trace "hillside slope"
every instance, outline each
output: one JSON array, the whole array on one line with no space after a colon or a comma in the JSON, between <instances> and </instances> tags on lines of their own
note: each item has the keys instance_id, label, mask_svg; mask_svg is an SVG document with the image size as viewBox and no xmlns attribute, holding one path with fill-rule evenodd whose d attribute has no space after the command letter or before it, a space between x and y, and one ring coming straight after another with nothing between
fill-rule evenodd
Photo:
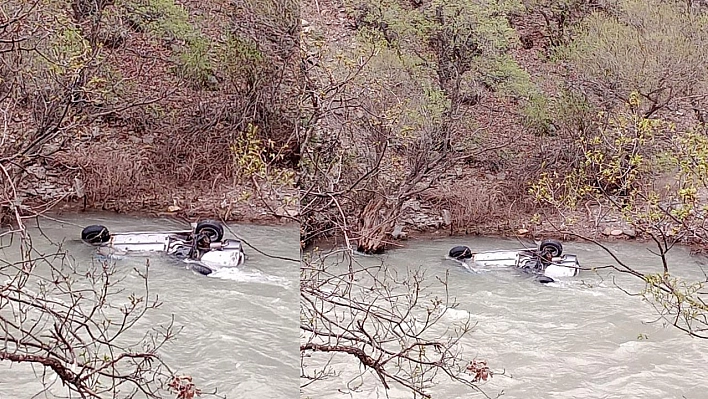
<instances>
[{"instance_id":1,"label":"hillside slope","mask_svg":"<svg viewBox=\"0 0 708 399\"><path fill-rule=\"evenodd\" d=\"M263 220L296 212L297 194L294 185L297 143L295 131L298 115L296 66L299 13L296 2L259 0L235 3L226 1L120 0L102 2L54 0L47 2L8 1L1 6L7 40L0 42L0 92L5 130L0 158L17 188L17 199L5 200L23 204L29 213L66 199L61 206L129 211L164 212L192 217L201 214L215 214L230 219ZM6 181L5 196L15 196Z\"/></svg>"}]
</instances>

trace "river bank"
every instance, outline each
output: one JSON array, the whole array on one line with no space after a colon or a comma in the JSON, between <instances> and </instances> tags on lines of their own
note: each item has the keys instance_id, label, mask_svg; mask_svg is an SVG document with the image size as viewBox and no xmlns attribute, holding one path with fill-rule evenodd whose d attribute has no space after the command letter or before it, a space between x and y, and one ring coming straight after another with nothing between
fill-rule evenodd
<instances>
[{"instance_id":1,"label":"river bank","mask_svg":"<svg viewBox=\"0 0 708 399\"><path fill-rule=\"evenodd\" d=\"M62 184L63 179L54 174L54 179L45 179L42 184L24 184L20 187L18 196L22 215L31 216L42 213L58 217L65 215L96 212L109 212L134 216L155 217L170 217L188 220L211 218L225 221L263 225L283 226L297 223L298 209L297 190L292 188L265 184L260 185L256 182L244 185L221 185L217 187L203 187L198 182L186 187L158 190L154 192L136 191L102 201L95 201L83 192L80 182L71 185L67 183ZM5 218L3 225L8 223L11 219Z\"/></svg>"}]
</instances>

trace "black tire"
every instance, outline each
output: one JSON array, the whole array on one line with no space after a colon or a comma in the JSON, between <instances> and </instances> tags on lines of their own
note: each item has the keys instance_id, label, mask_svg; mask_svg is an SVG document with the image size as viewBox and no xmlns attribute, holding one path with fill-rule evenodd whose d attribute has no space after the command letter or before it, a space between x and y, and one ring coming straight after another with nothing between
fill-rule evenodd
<instances>
[{"instance_id":1,"label":"black tire","mask_svg":"<svg viewBox=\"0 0 708 399\"><path fill-rule=\"evenodd\" d=\"M215 221L205 220L206 221L199 222L195 230L195 234L205 233L208 237L211 243L221 241L224 235L224 231L223 227L220 223Z\"/></svg>"},{"instance_id":2,"label":"black tire","mask_svg":"<svg viewBox=\"0 0 708 399\"><path fill-rule=\"evenodd\" d=\"M473 254L470 248L466 246L457 246L452 248L449 252L449 257L453 258L457 260L461 260L468 259L472 258Z\"/></svg>"},{"instance_id":3,"label":"black tire","mask_svg":"<svg viewBox=\"0 0 708 399\"><path fill-rule=\"evenodd\" d=\"M563 246L558 240L549 239L541 242L539 249L541 253L545 253L549 254L553 257L557 257L562 255L563 250Z\"/></svg>"},{"instance_id":4,"label":"black tire","mask_svg":"<svg viewBox=\"0 0 708 399\"><path fill-rule=\"evenodd\" d=\"M110 239L110 234L108 230L105 226L99 225L92 225L84 228L81 233L81 239L85 242L94 245L96 245L108 242Z\"/></svg>"},{"instance_id":5,"label":"black tire","mask_svg":"<svg viewBox=\"0 0 708 399\"><path fill-rule=\"evenodd\" d=\"M203 275L207 275L212 274L213 270L205 266L198 264L194 263L190 265L192 270L198 273Z\"/></svg>"}]
</instances>

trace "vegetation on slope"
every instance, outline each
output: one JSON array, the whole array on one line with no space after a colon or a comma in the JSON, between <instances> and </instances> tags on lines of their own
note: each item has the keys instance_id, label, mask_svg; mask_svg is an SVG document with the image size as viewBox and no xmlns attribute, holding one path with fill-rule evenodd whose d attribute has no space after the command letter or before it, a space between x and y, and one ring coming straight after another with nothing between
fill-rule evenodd
<instances>
[{"instance_id":1,"label":"vegetation on slope","mask_svg":"<svg viewBox=\"0 0 708 399\"><path fill-rule=\"evenodd\" d=\"M564 225L588 223L592 215L584 216L585 207L600 200L593 188L602 188L606 194L625 196L632 194L627 179L645 184L672 177L672 168L649 162L649 158L681 158L671 140L696 134L705 123L708 97L705 60L701 56L707 29L705 6L696 2L544 0L523 2L505 1L364 1L329 4L329 10L304 28L302 49L305 62L306 130L310 153L302 152L304 243L335 231L343 231L348 244L366 252L382 251L402 228L424 228L431 225L417 215L425 212L438 221L432 227L468 232L470 226L531 227L546 219L558 220L555 210L562 210ZM641 136L650 128L652 137Z\"/></svg>"},{"instance_id":2,"label":"vegetation on slope","mask_svg":"<svg viewBox=\"0 0 708 399\"><path fill-rule=\"evenodd\" d=\"M294 198L294 167L297 162L296 127L299 115L297 99L297 44L299 21L298 3L262 0L235 3L226 1L120 0L85 1L53 0L44 2L8 1L0 6L0 27L3 32L0 44L0 103L3 131L0 161L9 178L3 181L3 191L26 206L82 196L87 204L118 210L132 209L165 210L168 205L197 209L201 207L228 217L232 208L244 203L256 204L259 195L270 208L285 205ZM2 204L6 210L14 200Z\"/></svg>"}]
</instances>

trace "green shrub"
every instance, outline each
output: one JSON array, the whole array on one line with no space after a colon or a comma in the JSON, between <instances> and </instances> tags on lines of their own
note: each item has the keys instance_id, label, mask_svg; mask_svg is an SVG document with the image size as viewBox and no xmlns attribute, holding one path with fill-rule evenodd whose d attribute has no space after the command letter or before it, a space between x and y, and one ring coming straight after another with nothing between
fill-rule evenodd
<instances>
[{"instance_id":1,"label":"green shrub","mask_svg":"<svg viewBox=\"0 0 708 399\"><path fill-rule=\"evenodd\" d=\"M139 29L144 30L152 34L157 38L172 44L176 65L174 70L177 75L187 79L201 86L207 86L214 78L212 40L201 32L199 28L190 22L188 12L183 6L176 3L172 0L140 0L138 1L127 1L125 5L133 22Z\"/></svg>"},{"instance_id":2,"label":"green shrub","mask_svg":"<svg viewBox=\"0 0 708 399\"><path fill-rule=\"evenodd\" d=\"M615 13L594 12L582 23L582 27L576 39L560 53L570 62L578 77L577 81L590 93L595 93L597 103L626 102L631 91L637 91L643 99L642 110L646 117L686 96L708 91L708 61L705 56L705 50L708 46L708 17L690 14L679 3L656 0L621 0Z\"/></svg>"}]
</instances>

